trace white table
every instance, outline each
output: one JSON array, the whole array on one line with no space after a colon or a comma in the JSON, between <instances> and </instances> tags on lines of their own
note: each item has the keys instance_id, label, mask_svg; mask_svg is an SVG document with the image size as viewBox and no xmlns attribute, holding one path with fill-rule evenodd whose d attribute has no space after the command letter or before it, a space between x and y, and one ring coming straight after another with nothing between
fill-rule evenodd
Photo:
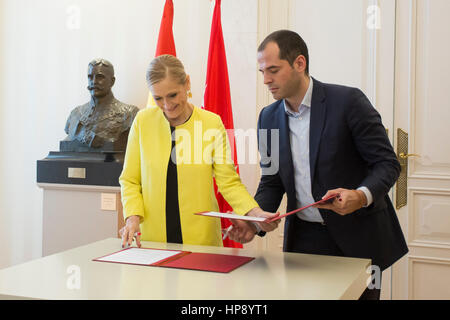
<instances>
[{"instance_id":1,"label":"white table","mask_svg":"<svg viewBox=\"0 0 450 320\"><path fill-rule=\"evenodd\" d=\"M365 271L371 264L370 260L362 259L326 256L213 247L171 244L152 242L142 242L142 247L240 255L255 257L252 261L227 274L219 273L158 267L151 267L91 261L93 259L117 251L121 249L121 240L116 238L107 239L0 270L0 299L23 298L48 299L147 299L170 300L275 300L320 299L357 299L365 289L367 279L370 275Z\"/></svg>"}]
</instances>

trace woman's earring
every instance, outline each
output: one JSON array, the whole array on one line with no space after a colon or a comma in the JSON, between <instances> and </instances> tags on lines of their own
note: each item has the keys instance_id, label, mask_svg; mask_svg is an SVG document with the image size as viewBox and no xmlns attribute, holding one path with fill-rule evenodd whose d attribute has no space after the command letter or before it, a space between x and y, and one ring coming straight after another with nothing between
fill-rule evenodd
<instances>
[{"instance_id":1,"label":"woman's earring","mask_svg":"<svg viewBox=\"0 0 450 320\"><path fill-rule=\"evenodd\" d=\"M187 92L188 97L191 98L192 98L192 94L190 90Z\"/></svg>"}]
</instances>

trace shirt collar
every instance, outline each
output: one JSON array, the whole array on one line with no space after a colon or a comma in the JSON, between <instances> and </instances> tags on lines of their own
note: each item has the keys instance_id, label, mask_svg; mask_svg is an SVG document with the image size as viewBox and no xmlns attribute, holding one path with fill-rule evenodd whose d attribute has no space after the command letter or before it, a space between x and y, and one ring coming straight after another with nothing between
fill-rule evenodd
<instances>
[{"instance_id":1,"label":"shirt collar","mask_svg":"<svg viewBox=\"0 0 450 320\"><path fill-rule=\"evenodd\" d=\"M311 106L312 97L313 87L313 79L310 77L309 76L310 82L309 80L309 85L304 97L300 105L300 106L304 106L310 108ZM287 104L285 99L283 99L283 103L284 105L285 111L288 115L289 116L294 116L294 117L299 115L299 112L295 112L288 108Z\"/></svg>"}]
</instances>

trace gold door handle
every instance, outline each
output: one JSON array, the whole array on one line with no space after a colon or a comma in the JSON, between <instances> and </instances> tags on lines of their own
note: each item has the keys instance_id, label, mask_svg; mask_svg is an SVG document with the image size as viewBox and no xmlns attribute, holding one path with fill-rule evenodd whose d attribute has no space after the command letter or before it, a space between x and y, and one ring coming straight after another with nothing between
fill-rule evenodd
<instances>
[{"instance_id":1,"label":"gold door handle","mask_svg":"<svg viewBox=\"0 0 450 320\"><path fill-rule=\"evenodd\" d=\"M406 154L403 152L402 151L399 155L399 158L404 159L406 159L410 157L422 157L418 154Z\"/></svg>"},{"instance_id":2,"label":"gold door handle","mask_svg":"<svg viewBox=\"0 0 450 320\"><path fill-rule=\"evenodd\" d=\"M407 205L407 181L408 161L408 157L413 155L408 153L408 133L399 128L397 130L397 152L399 163L401 167L400 175L397 181L396 190L396 208L399 209Z\"/></svg>"},{"instance_id":3,"label":"gold door handle","mask_svg":"<svg viewBox=\"0 0 450 320\"><path fill-rule=\"evenodd\" d=\"M408 157L422 157L418 154L408 154L408 133L398 127L397 132L397 148L398 160L401 167L401 171L399 177L397 181L396 192L396 208L399 209L407 205L407 195L408 189L407 185L408 163Z\"/></svg>"}]
</instances>

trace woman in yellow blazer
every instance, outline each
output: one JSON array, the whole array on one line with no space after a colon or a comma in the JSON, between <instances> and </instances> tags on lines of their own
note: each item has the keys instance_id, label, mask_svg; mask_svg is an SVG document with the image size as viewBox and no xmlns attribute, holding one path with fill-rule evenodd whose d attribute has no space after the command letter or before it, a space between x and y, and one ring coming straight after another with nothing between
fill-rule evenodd
<instances>
[{"instance_id":1,"label":"woman in yellow blazer","mask_svg":"<svg viewBox=\"0 0 450 320\"><path fill-rule=\"evenodd\" d=\"M236 214L269 217L275 216L261 210L255 200L250 196L235 170L225 129L218 115L194 106L187 101L190 91L190 77L185 74L183 65L175 56L164 55L156 58L152 61L147 72L147 82L158 107L141 110L137 115L130 130L123 170L119 180L121 186L122 200L126 225L121 231L123 244L131 245L134 236L141 232L141 236L136 236L138 247L141 240L163 242L174 242L190 244L222 246L221 228L220 219L193 215L205 211L218 211L213 184L213 176L220 192L231 206ZM233 235L235 240L246 242L254 236L256 228L250 224L240 222ZM265 231L270 231L276 228L279 223L261 223L260 228Z\"/></svg>"}]
</instances>

